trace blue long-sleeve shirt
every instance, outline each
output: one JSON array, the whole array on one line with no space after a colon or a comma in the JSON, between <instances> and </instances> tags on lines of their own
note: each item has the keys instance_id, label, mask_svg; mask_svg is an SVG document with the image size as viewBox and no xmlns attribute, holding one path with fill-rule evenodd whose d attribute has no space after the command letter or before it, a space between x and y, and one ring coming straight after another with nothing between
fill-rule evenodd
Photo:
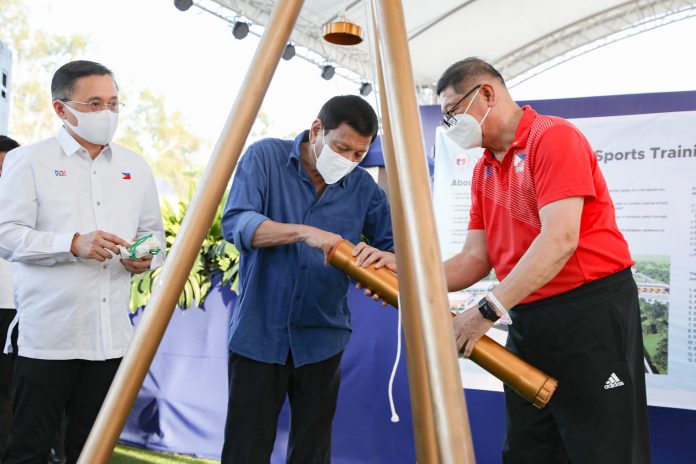
<instances>
[{"instance_id":1,"label":"blue long-sleeve shirt","mask_svg":"<svg viewBox=\"0 0 696 464\"><path fill-rule=\"evenodd\" d=\"M334 268L323 264L323 253L302 243L262 248L252 248L252 239L259 225L267 219L282 223L309 225L338 234L356 244L363 234L379 250L392 250L393 243L389 206L385 194L363 168L357 168L336 184L328 185L319 200L315 188L300 162L300 144L309 140L306 130L294 140L264 139L250 146L238 165L222 219L223 236L240 250L239 293L230 328L229 350L261 362L285 364L290 350L295 366L322 361L342 351L348 342L351 333L350 314L347 304L348 277Z\"/></svg>"}]
</instances>

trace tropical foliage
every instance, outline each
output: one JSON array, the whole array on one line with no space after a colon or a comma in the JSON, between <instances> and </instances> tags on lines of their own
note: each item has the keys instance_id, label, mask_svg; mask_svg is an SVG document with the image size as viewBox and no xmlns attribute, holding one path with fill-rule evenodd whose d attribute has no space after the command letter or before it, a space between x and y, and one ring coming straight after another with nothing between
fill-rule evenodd
<instances>
[{"instance_id":1,"label":"tropical foliage","mask_svg":"<svg viewBox=\"0 0 696 464\"><path fill-rule=\"evenodd\" d=\"M222 229L221 218L227 195L225 195L219 205L211 226L198 254L178 301L178 305L182 310L201 305L211 289L214 281L220 278L219 285L227 286L236 291L238 274L239 256L238 250L231 244L225 241L222 235ZM163 200L162 209L168 253L174 243L193 195L193 187L191 187L187 196L178 202L178 207L174 208L169 202ZM155 284L161 272L162 267L133 277L130 301L130 308L132 312L136 312L138 308L145 305L149 299Z\"/></svg>"}]
</instances>

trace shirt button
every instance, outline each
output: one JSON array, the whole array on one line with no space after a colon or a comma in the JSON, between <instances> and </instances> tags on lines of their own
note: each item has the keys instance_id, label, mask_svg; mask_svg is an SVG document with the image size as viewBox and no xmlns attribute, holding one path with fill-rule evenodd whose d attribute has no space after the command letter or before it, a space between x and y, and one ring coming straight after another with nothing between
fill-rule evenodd
<instances>
[{"instance_id":1,"label":"shirt button","mask_svg":"<svg viewBox=\"0 0 696 464\"><path fill-rule=\"evenodd\" d=\"M96 175L96 173L97 175L96 170L94 170L93 173L94 174Z\"/></svg>"},{"instance_id":2,"label":"shirt button","mask_svg":"<svg viewBox=\"0 0 696 464\"><path fill-rule=\"evenodd\" d=\"M101 203L99 202L101 201L97 201L96 204L98 206L100 206Z\"/></svg>"},{"instance_id":3,"label":"shirt button","mask_svg":"<svg viewBox=\"0 0 696 464\"><path fill-rule=\"evenodd\" d=\"M298 300L302 297L301 296L300 294L296 294L295 299Z\"/></svg>"},{"instance_id":4,"label":"shirt button","mask_svg":"<svg viewBox=\"0 0 696 464\"><path fill-rule=\"evenodd\" d=\"M102 302L106 302L108 300L106 298L102 298Z\"/></svg>"},{"instance_id":5,"label":"shirt button","mask_svg":"<svg viewBox=\"0 0 696 464\"><path fill-rule=\"evenodd\" d=\"M107 264L105 264L102 266L104 270L105 269L107 268Z\"/></svg>"}]
</instances>

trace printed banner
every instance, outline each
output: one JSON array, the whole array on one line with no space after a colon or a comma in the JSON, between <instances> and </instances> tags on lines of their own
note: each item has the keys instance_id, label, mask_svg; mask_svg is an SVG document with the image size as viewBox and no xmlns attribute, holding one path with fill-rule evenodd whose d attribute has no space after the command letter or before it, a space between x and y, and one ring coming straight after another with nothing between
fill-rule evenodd
<instances>
[{"instance_id":1,"label":"printed banner","mask_svg":"<svg viewBox=\"0 0 696 464\"><path fill-rule=\"evenodd\" d=\"M635 264L633 271L639 290L643 327L648 397L649 405L696 409L696 280L696 130L696 112L665 113L586 118L571 120L588 138L593 147L615 204L618 226L628 241ZM470 200L470 178L476 154L468 155L465 179L457 176L461 173L453 166L463 154L439 132L436 142L434 187L435 213L443 257L448 257L460 250L466 233ZM460 363L464 387L502 391L502 384L473 363L462 359ZM479 298L496 280L489 279L466 291L449 295L452 309L461 309ZM494 326L489 336L504 344L506 332Z\"/></svg>"}]
</instances>

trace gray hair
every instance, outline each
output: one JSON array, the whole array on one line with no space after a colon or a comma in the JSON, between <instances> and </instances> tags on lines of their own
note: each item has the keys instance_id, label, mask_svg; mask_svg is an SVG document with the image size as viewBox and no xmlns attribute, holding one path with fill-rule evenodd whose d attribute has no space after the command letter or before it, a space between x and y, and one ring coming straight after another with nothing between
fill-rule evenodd
<instances>
[{"instance_id":1,"label":"gray hair","mask_svg":"<svg viewBox=\"0 0 696 464\"><path fill-rule=\"evenodd\" d=\"M437 83L437 94L440 95L446 88L451 87L459 94L465 92L464 85L479 77L485 76L498 79L505 85L502 75L491 65L482 59L475 57L470 57L453 64L443 73Z\"/></svg>"}]
</instances>

